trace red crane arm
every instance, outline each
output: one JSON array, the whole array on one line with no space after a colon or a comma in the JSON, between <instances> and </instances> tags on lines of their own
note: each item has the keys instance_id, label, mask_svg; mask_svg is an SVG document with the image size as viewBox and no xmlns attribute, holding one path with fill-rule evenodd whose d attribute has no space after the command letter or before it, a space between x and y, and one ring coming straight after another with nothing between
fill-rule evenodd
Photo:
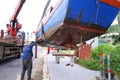
<instances>
[{"instance_id":1,"label":"red crane arm","mask_svg":"<svg viewBox=\"0 0 120 80\"><path fill-rule=\"evenodd\" d=\"M15 20L17 17L23 5L26 0L19 0L19 1L16 8L15 9L15 10L10 20L11 21Z\"/></svg>"},{"instance_id":2,"label":"red crane arm","mask_svg":"<svg viewBox=\"0 0 120 80\"><path fill-rule=\"evenodd\" d=\"M12 16L10 20L10 22L11 23L7 24L7 30L8 28L7 32L8 30L8 35L14 37L16 37L18 30L22 28L22 24L18 23L17 18L17 17L19 13L22 8L22 7L26 0L19 0L19 1Z\"/></svg>"}]
</instances>

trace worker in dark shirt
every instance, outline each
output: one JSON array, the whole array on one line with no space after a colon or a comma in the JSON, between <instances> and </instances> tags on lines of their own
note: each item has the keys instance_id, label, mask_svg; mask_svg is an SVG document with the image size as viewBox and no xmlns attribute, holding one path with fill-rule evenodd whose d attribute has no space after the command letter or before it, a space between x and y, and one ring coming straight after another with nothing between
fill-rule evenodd
<instances>
[{"instance_id":1,"label":"worker in dark shirt","mask_svg":"<svg viewBox=\"0 0 120 80\"><path fill-rule=\"evenodd\" d=\"M33 41L30 43L29 44L27 43L23 48L22 62L23 66L22 66L21 79L22 80L24 79L25 74L26 70L27 72L28 79L26 80L33 80L31 78L32 64L32 60L33 54L32 50L34 45L38 42L38 40L34 42Z\"/></svg>"}]
</instances>

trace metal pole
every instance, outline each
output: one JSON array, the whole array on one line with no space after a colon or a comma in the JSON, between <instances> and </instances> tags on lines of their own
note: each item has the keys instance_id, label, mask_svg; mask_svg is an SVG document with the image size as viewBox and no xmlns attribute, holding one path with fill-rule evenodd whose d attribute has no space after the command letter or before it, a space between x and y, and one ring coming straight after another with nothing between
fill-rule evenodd
<instances>
[{"instance_id":1,"label":"metal pole","mask_svg":"<svg viewBox=\"0 0 120 80\"><path fill-rule=\"evenodd\" d=\"M103 64L103 54L102 53L98 56L100 56L100 69L101 69L100 73L102 80L103 80L103 66L102 68Z\"/></svg>"},{"instance_id":2,"label":"metal pole","mask_svg":"<svg viewBox=\"0 0 120 80\"><path fill-rule=\"evenodd\" d=\"M1 38L5 37L4 36L4 30L1 30L0 35Z\"/></svg>"},{"instance_id":3,"label":"metal pole","mask_svg":"<svg viewBox=\"0 0 120 80\"><path fill-rule=\"evenodd\" d=\"M105 80L105 76L104 67L104 62L105 64L104 60L105 56L104 58L104 54L101 53L100 56L100 64L101 72L100 70L101 79L104 80Z\"/></svg>"},{"instance_id":4,"label":"metal pole","mask_svg":"<svg viewBox=\"0 0 120 80\"><path fill-rule=\"evenodd\" d=\"M35 44L35 58L37 58L37 44Z\"/></svg>"},{"instance_id":5,"label":"metal pole","mask_svg":"<svg viewBox=\"0 0 120 80\"><path fill-rule=\"evenodd\" d=\"M108 80L111 80L111 75L110 64L110 54L108 54Z\"/></svg>"},{"instance_id":6,"label":"metal pole","mask_svg":"<svg viewBox=\"0 0 120 80\"><path fill-rule=\"evenodd\" d=\"M105 61L105 55L103 53L103 80L107 80L105 78L105 65L104 67Z\"/></svg>"}]
</instances>

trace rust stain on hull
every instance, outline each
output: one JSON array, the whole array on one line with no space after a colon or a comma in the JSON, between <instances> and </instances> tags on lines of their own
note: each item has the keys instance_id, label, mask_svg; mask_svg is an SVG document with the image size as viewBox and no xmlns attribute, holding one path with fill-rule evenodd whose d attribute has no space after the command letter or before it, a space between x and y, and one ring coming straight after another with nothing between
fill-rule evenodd
<instances>
[{"instance_id":1,"label":"rust stain on hull","mask_svg":"<svg viewBox=\"0 0 120 80\"><path fill-rule=\"evenodd\" d=\"M105 30L103 29L99 30L94 28L85 27L78 25L70 23L65 23L61 25L60 25L56 28L52 28L52 29L45 32L45 34L48 34L46 40L47 38L47 42L50 44L54 44L58 46L73 47L77 46L75 45L79 43L90 39L105 33Z\"/></svg>"}]
</instances>

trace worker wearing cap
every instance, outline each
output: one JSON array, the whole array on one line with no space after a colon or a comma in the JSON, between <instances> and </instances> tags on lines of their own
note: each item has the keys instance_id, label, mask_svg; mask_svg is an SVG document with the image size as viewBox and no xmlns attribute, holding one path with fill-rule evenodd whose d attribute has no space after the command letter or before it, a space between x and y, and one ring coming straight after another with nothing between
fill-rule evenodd
<instances>
[{"instance_id":1,"label":"worker wearing cap","mask_svg":"<svg viewBox=\"0 0 120 80\"><path fill-rule=\"evenodd\" d=\"M27 71L27 73L28 79L26 80L33 80L31 78L32 64L32 60L33 54L32 50L34 45L38 42L38 40L34 42L33 41L31 42L25 42L25 46L23 48L22 63L24 65L22 66L21 79L22 80L24 79L25 72Z\"/></svg>"}]
</instances>

